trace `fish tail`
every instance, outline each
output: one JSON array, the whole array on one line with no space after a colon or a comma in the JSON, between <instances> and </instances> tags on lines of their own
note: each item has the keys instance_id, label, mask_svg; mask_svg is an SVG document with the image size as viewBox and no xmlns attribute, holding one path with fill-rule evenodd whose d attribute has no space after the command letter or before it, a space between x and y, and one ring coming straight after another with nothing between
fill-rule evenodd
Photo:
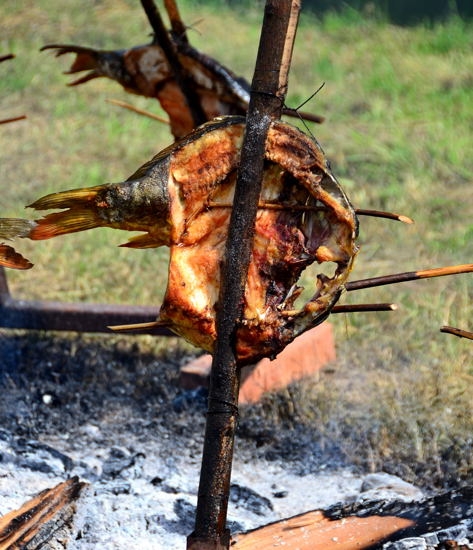
<instances>
[{"instance_id":1,"label":"fish tail","mask_svg":"<svg viewBox=\"0 0 473 550\"><path fill-rule=\"evenodd\" d=\"M69 70L63 74L72 74L84 71L89 71L88 73L80 78L69 83L68 86L75 86L100 77L104 75L100 65L100 58L103 52L89 48L80 46L56 44L52 44L41 47L41 51L49 49L55 50L55 53L57 57L70 53L76 54L76 57Z\"/></svg>"},{"instance_id":2,"label":"fish tail","mask_svg":"<svg viewBox=\"0 0 473 550\"><path fill-rule=\"evenodd\" d=\"M107 221L100 214L97 202L97 197L100 191L104 186L95 187L72 190L51 194L41 198L27 206L36 210L65 209L62 211L49 214L40 219L35 221L34 227L30 230L28 237L33 240L40 240L52 238L57 236L91 229L108 225Z\"/></svg>"},{"instance_id":3,"label":"fish tail","mask_svg":"<svg viewBox=\"0 0 473 550\"><path fill-rule=\"evenodd\" d=\"M36 222L28 220L17 218L0 218L0 239L4 239L11 240L18 237L23 238L27 238L34 227Z\"/></svg>"},{"instance_id":4,"label":"fish tail","mask_svg":"<svg viewBox=\"0 0 473 550\"><path fill-rule=\"evenodd\" d=\"M70 53L76 54L76 58L67 74L78 72L85 70L92 70L97 68L97 60L99 56L99 51L92 48L66 44L50 44L42 47L40 51L49 50L47 49L54 50L57 57Z\"/></svg>"}]
</instances>

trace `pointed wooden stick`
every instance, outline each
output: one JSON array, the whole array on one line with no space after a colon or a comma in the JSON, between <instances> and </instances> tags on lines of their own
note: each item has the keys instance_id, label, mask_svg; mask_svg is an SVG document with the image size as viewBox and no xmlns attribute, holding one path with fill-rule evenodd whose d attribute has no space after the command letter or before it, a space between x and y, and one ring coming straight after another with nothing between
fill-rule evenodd
<instances>
[{"instance_id":1,"label":"pointed wooden stick","mask_svg":"<svg viewBox=\"0 0 473 550\"><path fill-rule=\"evenodd\" d=\"M161 321L150 321L152 322L137 323L133 324L117 325L108 326L109 329L117 332L126 331L131 331L151 329L158 327L169 326L169 323Z\"/></svg>"},{"instance_id":2,"label":"pointed wooden stick","mask_svg":"<svg viewBox=\"0 0 473 550\"><path fill-rule=\"evenodd\" d=\"M145 110L123 101L114 99L107 99L106 101L111 104L124 108L141 115L147 117L165 124L169 126L169 120L165 118Z\"/></svg>"},{"instance_id":3,"label":"pointed wooden stick","mask_svg":"<svg viewBox=\"0 0 473 550\"><path fill-rule=\"evenodd\" d=\"M259 209L285 210L287 209L297 211L322 211L327 209L323 206L313 205L285 204L269 202L261 202L257 205ZM403 222L401 223L412 224L415 222L412 219L404 215L383 211L363 209L355 209L356 215L362 215L383 218ZM233 203L221 203L213 201L209 201L207 205L208 208L233 208Z\"/></svg>"},{"instance_id":4,"label":"pointed wooden stick","mask_svg":"<svg viewBox=\"0 0 473 550\"><path fill-rule=\"evenodd\" d=\"M269 202L258 202L258 209L281 210L287 210L310 211L317 211L326 210L325 206L309 205L289 204L285 204ZM212 201L207 202L207 208L233 208L233 203L223 203Z\"/></svg>"},{"instance_id":5,"label":"pointed wooden stick","mask_svg":"<svg viewBox=\"0 0 473 550\"><path fill-rule=\"evenodd\" d=\"M11 54L8 54L0 56L0 63L7 60L15 58L15 55L10 53Z\"/></svg>"},{"instance_id":6,"label":"pointed wooden stick","mask_svg":"<svg viewBox=\"0 0 473 550\"><path fill-rule=\"evenodd\" d=\"M174 44L165 27L162 19L154 0L141 0L141 4L154 32L154 42L158 44L162 49L172 69L176 83L185 97L189 111L196 127L207 121L207 119L194 85L180 61Z\"/></svg>"},{"instance_id":7,"label":"pointed wooden stick","mask_svg":"<svg viewBox=\"0 0 473 550\"><path fill-rule=\"evenodd\" d=\"M267 134L272 120L279 118L287 90L287 81L300 9L300 0L266 0L263 23L254 74L252 81L250 99L235 188L235 207L232 211L221 271L221 279L216 316L217 337L210 376L206 427L194 530L187 540L187 550L228 550L230 546L230 531L226 525L235 432L238 422L238 397L241 370L239 366L236 348L236 331L241 312L248 270L252 252L255 223L264 170L264 156Z\"/></svg>"},{"instance_id":8,"label":"pointed wooden stick","mask_svg":"<svg viewBox=\"0 0 473 550\"><path fill-rule=\"evenodd\" d=\"M181 18L179 10L175 0L164 0L164 5L168 15L171 25L173 35L182 42L187 44L188 40L186 32L187 30Z\"/></svg>"},{"instance_id":9,"label":"pointed wooden stick","mask_svg":"<svg viewBox=\"0 0 473 550\"><path fill-rule=\"evenodd\" d=\"M441 332L446 333L452 334L461 338L466 338L472 340L473 340L473 332L466 331L464 330L449 326L442 326L440 330Z\"/></svg>"},{"instance_id":10,"label":"pointed wooden stick","mask_svg":"<svg viewBox=\"0 0 473 550\"><path fill-rule=\"evenodd\" d=\"M394 311L398 309L398 305L393 303L372 303L370 304L352 304L336 305L332 308L331 313L341 313L364 312Z\"/></svg>"},{"instance_id":11,"label":"pointed wooden stick","mask_svg":"<svg viewBox=\"0 0 473 550\"><path fill-rule=\"evenodd\" d=\"M306 121L313 122L319 124L323 124L325 117L318 115L302 111L299 111L296 109L287 108L287 107L282 109L282 114L290 117L302 119Z\"/></svg>"},{"instance_id":12,"label":"pointed wooden stick","mask_svg":"<svg viewBox=\"0 0 473 550\"><path fill-rule=\"evenodd\" d=\"M26 119L27 118L26 115L21 115L19 116L0 120L0 124L4 124L13 122Z\"/></svg>"},{"instance_id":13,"label":"pointed wooden stick","mask_svg":"<svg viewBox=\"0 0 473 550\"><path fill-rule=\"evenodd\" d=\"M429 278L466 273L473 272L473 264L465 264L463 265L451 266L411 272L407 272L377 277L356 281L349 282L345 284L345 289L348 291L359 290L374 287L420 279Z\"/></svg>"},{"instance_id":14,"label":"pointed wooden stick","mask_svg":"<svg viewBox=\"0 0 473 550\"><path fill-rule=\"evenodd\" d=\"M382 211L366 209L355 209L356 215L361 215L375 217L390 219L404 223L409 224L413 224L414 220L405 215Z\"/></svg>"}]
</instances>

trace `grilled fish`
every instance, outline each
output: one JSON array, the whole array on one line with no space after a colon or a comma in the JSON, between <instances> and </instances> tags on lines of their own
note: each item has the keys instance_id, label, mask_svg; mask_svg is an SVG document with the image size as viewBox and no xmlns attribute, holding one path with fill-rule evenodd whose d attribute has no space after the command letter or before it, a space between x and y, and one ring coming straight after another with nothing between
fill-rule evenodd
<instances>
[{"instance_id":1,"label":"grilled fish","mask_svg":"<svg viewBox=\"0 0 473 550\"><path fill-rule=\"evenodd\" d=\"M195 128L194 120L184 95L175 79L173 69L162 48L155 43L122 50L108 51L73 45L53 44L44 46L41 50L54 49L57 57L69 53L77 54L67 74L73 74L84 71L90 71L85 75L69 84L73 87L99 77L106 77L116 81L128 92L156 99L169 116L172 133L176 139L184 137ZM180 43L175 45L179 62L191 80L193 88L198 97L205 116L210 120L220 115L242 115L246 113L249 100L249 85L245 80L236 76L228 69L211 58L199 52L188 44Z\"/></svg>"},{"instance_id":2,"label":"grilled fish","mask_svg":"<svg viewBox=\"0 0 473 550\"><path fill-rule=\"evenodd\" d=\"M195 345L212 353L216 339L215 317L220 285L220 269L223 259L246 119L240 117L222 117L200 127L184 139L162 151L124 182L56 193L41 198L29 206L37 210L61 209L31 223L27 236L35 241L96 227L106 227L144 232L122 245L134 248L169 246L171 251L167 287L158 320ZM253 249L245 291L243 313L238 325L236 349L239 365L246 365L268 356L273 357L299 334L323 321L339 297L357 252L357 218L350 202L333 175L318 142L286 123L276 121L271 124L266 144L264 178L256 222ZM312 298L299 306L297 300L303 290L297 285L302 272L311 264L325 265L328 261L333 268L331 277L322 271L316 276Z\"/></svg>"}]
</instances>

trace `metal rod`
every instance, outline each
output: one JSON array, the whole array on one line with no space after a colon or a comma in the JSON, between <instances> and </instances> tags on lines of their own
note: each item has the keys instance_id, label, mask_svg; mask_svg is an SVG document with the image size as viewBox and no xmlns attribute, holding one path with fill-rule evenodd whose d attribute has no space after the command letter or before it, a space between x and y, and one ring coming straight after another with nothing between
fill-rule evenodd
<instances>
[{"instance_id":1,"label":"metal rod","mask_svg":"<svg viewBox=\"0 0 473 550\"><path fill-rule=\"evenodd\" d=\"M210 378L208 411L194 532L187 538L187 548L193 550L228 549L230 542L230 534L226 524L235 431L237 423L240 374L235 348L237 324L241 314L241 306L253 242L254 227L263 175L265 143L271 120L280 117L287 88L287 78L300 8L299 0L267 0L252 86L245 134L242 147L240 167L238 174L226 248L217 313L217 340Z\"/></svg>"},{"instance_id":2,"label":"metal rod","mask_svg":"<svg viewBox=\"0 0 473 550\"><path fill-rule=\"evenodd\" d=\"M6 270L0 266L0 328L57 331L65 331L99 333L114 333L108 326L136 323L149 323L155 321L158 315L159 307L81 303L67 303L56 301L45 301L21 300L13 298L9 291ZM166 326L154 326L152 334L163 336L176 336ZM149 334L150 330L134 330L132 334Z\"/></svg>"}]
</instances>

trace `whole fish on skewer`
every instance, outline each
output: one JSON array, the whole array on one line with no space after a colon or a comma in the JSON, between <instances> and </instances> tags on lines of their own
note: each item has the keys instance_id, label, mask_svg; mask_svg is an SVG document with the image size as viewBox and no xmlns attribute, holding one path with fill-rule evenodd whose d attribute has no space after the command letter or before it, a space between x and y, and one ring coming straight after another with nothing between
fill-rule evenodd
<instances>
[{"instance_id":1,"label":"whole fish on skewer","mask_svg":"<svg viewBox=\"0 0 473 550\"><path fill-rule=\"evenodd\" d=\"M215 317L220 285L220 269L224 253L245 124L243 117L223 117L200 127L187 137L161 152L124 182L56 193L44 197L29 205L36 210L59 210L32 222L28 232L19 236L39 240L98 227L106 227L143 232L122 245L133 248L169 246L171 250L167 288L157 322L163 324L199 347L212 352L216 341ZM237 338L237 354L240 365L252 363L263 357L274 356L299 334L323 321L339 298L357 252L357 217L347 197L332 174L322 151L316 141L288 124L274 121L271 126L266 144L264 180L255 229L255 237ZM302 288L297 284L304 269L313 263L321 265L311 297L306 303L298 304ZM329 276L322 268L328 263L332 268Z\"/></svg>"},{"instance_id":2,"label":"whole fish on skewer","mask_svg":"<svg viewBox=\"0 0 473 550\"><path fill-rule=\"evenodd\" d=\"M173 68L160 45L153 43L122 50L100 50L75 45L53 44L44 46L41 50L54 49L57 57L69 53L77 54L67 74L73 74L84 71L89 72L69 85L75 86L99 77L107 77L120 83L127 92L157 99L164 110L168 114L172 133L176 139L182 138L191 132L195 127L192 113L187 104L186 99L174 76ZM179 61L189 77L208 121L220 115L242 115L247 112L249 98L249 84L243 79L239 78L228 69L209 57L199 52L187 44L180 44L177 54Z\"/></svg>"}]
</instances>

